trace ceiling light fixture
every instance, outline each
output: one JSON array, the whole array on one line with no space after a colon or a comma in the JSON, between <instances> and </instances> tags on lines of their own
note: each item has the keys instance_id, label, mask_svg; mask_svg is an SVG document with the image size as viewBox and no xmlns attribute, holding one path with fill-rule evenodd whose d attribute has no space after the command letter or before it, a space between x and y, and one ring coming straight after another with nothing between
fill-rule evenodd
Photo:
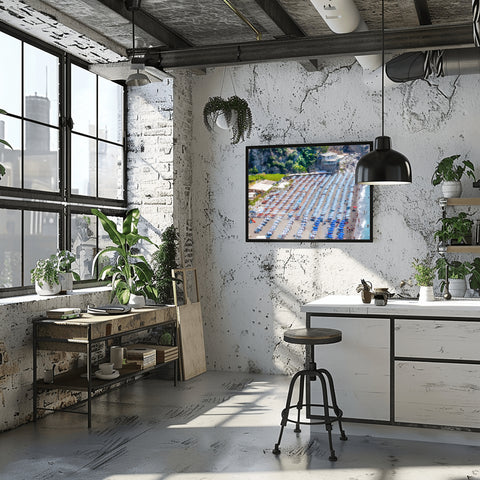
<instances>
[{"instance_id":1,"label":"ceiling light fixture","mask_svg":"<svg viewBox=\"0 0 480 480\"><path fill-rule=\"evenodd\" d=\"M150 83L148 76L138 70L145 68L143 61L139 62L135 54L135 11L139 10L140 6L141 0L126 0L125 4L127 9L132 12L132 58L131 63L132 69L136 69L136 73L130 74L126 81L126 86L141 86L146 85Z\"/></svg>"},{"instance_id":2,"label":"ceiling light fixture","mask_svg":"<svg viewBox=\"0 0 480 480\"><path fill-rule=\"evenodd\" d=\"M391 141L390 137L384 135L384 90L385 60L384 31L384 0L382 0L382 105L382 135L375 139L375 150L367 154L360 159L357 165L355 173L355 183L360 184L377 185L406 184L412 182L411 167L409 161L403 154L391 149Z\"/></svg>"}]
</instances>

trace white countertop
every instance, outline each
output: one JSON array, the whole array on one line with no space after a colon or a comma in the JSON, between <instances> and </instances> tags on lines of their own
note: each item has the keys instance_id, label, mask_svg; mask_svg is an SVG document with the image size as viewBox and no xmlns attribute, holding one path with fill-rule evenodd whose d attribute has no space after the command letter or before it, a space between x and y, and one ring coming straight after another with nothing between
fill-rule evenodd
<instances>
[{"instance_id":1,"label":"white countertop","mask_svg":"<svg viewBox=\"0 0 480 480\"><path fill-rule=\"evenodd\" d=\"M373 299L370 304L363 304L359 295L351 296L330 295L308 303L301 307L301 311L311 313L335 314L370 315L392 317L401 315L439 317L463 317L480 318L480 298L476 299L469 298L463 299L453 299L448 301L441 299L431 302L420 303L414 300L395 300L389 299L387 305L383 306L376 306Z\"/></svg>"}]
</instances>

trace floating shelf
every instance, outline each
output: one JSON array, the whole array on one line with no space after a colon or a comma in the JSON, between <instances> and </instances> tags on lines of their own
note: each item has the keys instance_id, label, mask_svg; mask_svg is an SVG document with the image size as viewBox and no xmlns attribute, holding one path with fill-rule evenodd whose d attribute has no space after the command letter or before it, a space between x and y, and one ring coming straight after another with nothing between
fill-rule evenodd
<instances>
[{"instance_id":1,"label":"floating shelf","mask_svg":"<svg viewBox=\"0 0 480 480\"><path fill-rule=\"evenodd\" d=\"M447 248L447 252L458 253L480 253L480 245L455 245L453 246L448 246Z\"/></svg>"},{"instance_id":2,"label":"floating shelf","mask_svg":"<svg viewBox=\"0 0 480 480\"><path fill-rule=\"evenodd\" d=\"M464 206L472 205L480 205L480 197L474 197L470 198L450 198L444 199L447 201L447 205L452 206L466 205Z\"/></svg>"}]
</instances>

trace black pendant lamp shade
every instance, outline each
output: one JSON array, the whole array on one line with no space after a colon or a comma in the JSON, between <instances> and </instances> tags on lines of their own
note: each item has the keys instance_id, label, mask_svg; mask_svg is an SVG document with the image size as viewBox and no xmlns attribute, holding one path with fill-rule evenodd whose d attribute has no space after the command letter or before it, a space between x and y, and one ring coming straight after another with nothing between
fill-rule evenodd
<instances>
[{"instance_id":1,"label":"black pendant lamp shade","mask_svg":"<svg viewBox=\"0 0 480 480\"><path fill-rule=\"evenodd\" d=\"M391 149L391 139L387 136L380 136L375 139L375 150L367 154L360 159L357 165L355 175L355 182L361 184L380 185L412 183L411 167L407 158L401 153Z\"/></svg>"},{"instance_id":2,"label":"black pendant lamp shade","mask_svg":"<svg viewBox=\"0 0 480 480\"><path fill-rule=\"evenodd\" d=\"M406 184L412 182L411 167L409 161L403 154L391 149L391 142L390 137L384 135L384 86L385 64L384 57L385 53L384 42L384 0L382 0L382 95L382 135L375 139L375 150L362 157L357 164L355 174L355 182L358 184L381 185Z\"/></svg>"}]
</instances>

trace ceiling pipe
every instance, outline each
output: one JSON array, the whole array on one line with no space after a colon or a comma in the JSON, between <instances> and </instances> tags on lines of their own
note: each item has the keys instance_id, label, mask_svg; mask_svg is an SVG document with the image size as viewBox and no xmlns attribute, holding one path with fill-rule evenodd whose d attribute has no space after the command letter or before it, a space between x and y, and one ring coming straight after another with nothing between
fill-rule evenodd
<instances>
[{"instance_id":1,"label":"ceiling pipe","mask_svg":"<svg viewBox=\"0 0 480 480\"><path fill-rule=\"evenodd\" d=\"M368 31L368 27L362 18L353 0L310 0L325 22L332 32L339 34ZM382 65L381 55L378 54L374 55L369 55L355 56L357 62L361 65L363 69L371 70L375 70Z\"/></svg>"}]
</instances>

